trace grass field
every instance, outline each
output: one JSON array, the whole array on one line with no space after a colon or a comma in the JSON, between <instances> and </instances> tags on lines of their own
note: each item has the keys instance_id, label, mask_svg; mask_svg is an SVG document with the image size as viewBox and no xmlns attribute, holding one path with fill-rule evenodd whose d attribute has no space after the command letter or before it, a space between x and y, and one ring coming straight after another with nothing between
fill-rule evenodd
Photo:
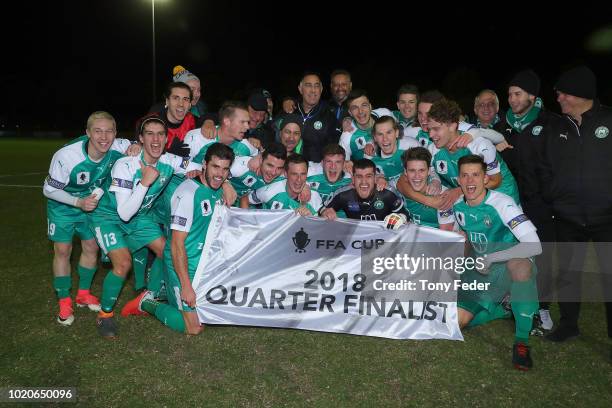
<instances>
[{"instance_id":1,"label":"grass field","mask_svg":"<svg viewBox=\"0 0 612 408\"><path fill-rule=\"evenodd\" d=\"M57 305L52 286L52 247L46 238L46 204L40 188L53 153L64 141L22 140L0 140L0 273L2 277L0 327L0 387L77 387L79 407L146 406L368 406L468 406L483 407L512 406L571 406L612 407L612 366L609 361L610 345L606 335L604 312L601 304L584 304L581 320L582 336L571 342L557 345L536 337L531 340L535 368L526 374L510 367L513 321L497 321L487 326L465 331L465 342L435 341L404 341L292 330L234 327L209 327L197 338L173 333L151 317L119 318L120 336L115 342L100 338L95 329L95 313L77 309L72 327L62 327L55 322ZM135 294L129 280L119 299L119 308ZM99 295L105 271L99 269L92 292ZM558 310L553 308L553 317L558 320Z\"/></svg>"}]
</instances>

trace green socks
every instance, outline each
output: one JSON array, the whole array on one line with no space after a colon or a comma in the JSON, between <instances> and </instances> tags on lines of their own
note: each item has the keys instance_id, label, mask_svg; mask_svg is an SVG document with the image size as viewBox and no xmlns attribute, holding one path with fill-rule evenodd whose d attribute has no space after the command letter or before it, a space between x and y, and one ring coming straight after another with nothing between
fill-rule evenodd
<instances>
[{"instance_id":1,"label":"green socks","mask_svg":"<svg viewBox=\"0 0 612 408\"><path fill-rule=\"evenodd\" d=\"M113 271L109 271L103 283L101 305L102 311L109 313L112 311L121 290L123 286L125 279L114 274Z\"/></svg>"},{"instance_id":2,"label":"green socks","mask_svg":"<svg viewBox=\"0 0 612 408\"><path fill-rule=\"evenodd\" d=\"M62 299L70 296L71 282L71 276L60 276L58 277L54 277L53 286L56 292L58 299Z\"/></svg>"},{"instance_id":3,"label":"green socks","mask_svg":"<svg viewBox=\"0 0 612 408\"><path fill-rule=\"evenodd\" d=\"M147 289L154 293L157 296L159 293L163 283L163 276L164 268L163 259L156 257L153 262L151 268L147 285Z\"/></svg>"},{"instance_id":4,"label":"green socks","mask_svg":"<svg viewBox=\"0 0 612 408\"><path fill-rule=\"evenodd\" d=\"M528 281L518 282L512 282L511 291L511 306L515 319L515 341L527 344L532 325L533 317L539 308L539 305L536 282L533 278Z\"/></svg>"},{"instance_id":5,"label":"green socks","mask_svg":"<svg viewBox=\"0 0 612 408\"><path fill-rule=\"evenodd\" d=\"M86 268L78 264L77 269L79 276L79 289L86 290L90 289L94 276L98 268Z\"/></svg>"},{"instance_id":6,"label":"green socks","mask_svg":"<svg viewBox=\"0 0 612 408\"><path fill-rule=\"evenodd\" d=\"M135 285L134 289L138 291L146 286L145 275L148 257L148 251L149 251L147 247L143 247L132 254L132 262L134 274Z\"/></svg>"},{"instance_id":7,"label":"green socks","mask_svg":"<svg viewBox=\"0 0 612 408\"><path fill-rule=\"evenodd\" d=\"M165 325L173 330L184 334L186 329L182 314L179 310L169 305L161 303L151 299L146 299L141 306L142 310L154 316Z\"/></svg>"},{"instance_id":8,"label":"green socks","mask_svg":"<svg viewBox=\"0 0 612 408\"><path fill-rule=\"evenodd\" d=\"M468 325L470 327L474 327L479 325L484 324L497 319L503 319L511 317L511 315L501 304L497 304L492 311L483 310L475 315Z\"/></svg>"}]
</instances>

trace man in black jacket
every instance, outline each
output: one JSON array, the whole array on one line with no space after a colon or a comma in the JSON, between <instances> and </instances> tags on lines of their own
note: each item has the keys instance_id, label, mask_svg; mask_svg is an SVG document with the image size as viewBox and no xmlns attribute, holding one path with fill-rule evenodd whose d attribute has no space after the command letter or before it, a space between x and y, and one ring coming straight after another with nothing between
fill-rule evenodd
<instances>
[{"instance_id":1,"label":"man in black jacket","mask_svg":"<svg viewBox=\"0 0 612 408\"><path fill-rule=\"evenodd\" d=\"M552 244L555 240L551 206L542 200L543 187L537 173L537 166L540 161L542 142L550 132L557 129L561 117L543 109L542 102L538 96L540 91L540 79L533 70L525 70L517 73L508 84L508 100L510 108L499 122L495 124L494 129L503 134L510 147L502 151L501 155L517 182L521 204L525 213L537 228L537 233L543 245L543 251L536 259L538 272L537 281L540 304L539 318L534 319L534 334L541 335L554 327L549 310L550 303L546 301L550 297L552 274Z\"/></svg>"},{"instance_id":2,"label":"man in black jacket","mask_svg":"<svg viewBox=\"0 0 612 408\"><path fill-rule=\"evenodd\" d=\"M612 265L609 252L612 233L612 143L610 132L612 128L612 109L602 106L596 98L596 79L594 74L587 66L581 66L562 73L555 87L557 98L564 116L560 128L548 134L541 170L543 184L546 188L545 198L551 202L555 219L556 240L561 243L557 251L559 264L558 294L561 317L560 324L556 331L547 337L550 341L561 342L579 335L578 320L580 308L580 294L583 264L588 240L593 241L597 257L606 309L608 335L612 340Z\"/></svg>"},{"instance_id":3,"label":"man in black jacket","mask_svg":"<svg viewBox=\"0 0 612 408\"><path fill-rule=\"evenodd\" d=\"M324 146L334 143L338 143L339 139L340 133L336 128L336 118L329 109L327 103L321 100L321 96L323 89L322 83L319 75L312 72L307 72L303 76L299 84L298 89L303 99L298 104L297 109L295 113L301 116L303 121L303 131L302 135L303 145L303 156L309 161L320 162L322 159L322 151Z\"/></svg>"}]
</instances>

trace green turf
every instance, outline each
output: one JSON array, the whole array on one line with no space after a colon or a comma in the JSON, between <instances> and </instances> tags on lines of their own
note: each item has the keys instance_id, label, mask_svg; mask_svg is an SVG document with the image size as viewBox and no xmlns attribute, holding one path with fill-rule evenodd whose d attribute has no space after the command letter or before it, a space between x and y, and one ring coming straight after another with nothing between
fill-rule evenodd
<instances>
[{"instance_id":1,"label":"green turf","mask_svg":"<svg viewBox=\"0 0 612 408\"><path fill-rule=\"evenodd\" d=\"M585 304L581 318L582 337L565 344L553 344L536 337L531 340L535 369L526 373L515 371L510 365L513 328L512 321L500 321L464 332L465 342L435 341L403 341L292 330L234 327L207 327L199 338L175 334L151 317L119 318L120 336L116 341L104 340L97 335L94 324L95 313L78 309L72 327L60 327L55 321L56 306L51 275L52 246L46 239L45 201L39 188L7 187L2 185L42 185L52 154L64 141L0 141L0 215L2 222L0 238L0 271L3 283L0 287L2 310L0 317L0 386L72 386L78 388L79 406L92 407L141 406L305 406L466 406L487 407L510 406L612 406L612 367L609 362L610 344L607 338L602 304ZM120 296L119 307L134 295L130 280ZM99 269L92 291L99 295L105 271ZM22 177L22 173L42 173ZM552 317L559 318L555 307Z\"/></svg>"}]
</instances>

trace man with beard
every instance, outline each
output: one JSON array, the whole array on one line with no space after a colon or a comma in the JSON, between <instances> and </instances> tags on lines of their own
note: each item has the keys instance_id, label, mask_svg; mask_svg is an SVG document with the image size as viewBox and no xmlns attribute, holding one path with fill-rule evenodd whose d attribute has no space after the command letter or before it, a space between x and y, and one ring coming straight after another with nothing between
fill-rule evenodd
<instances>
[{"instance_id":1,"label":"man with beard","mask_svg":"<svg viewBox=\"0 0 612 408\"><path fill-rule=\"evenodd\" d=\"M517 73L508 84L508 102L510 107L503 120L493 128L503 135L509 146L500 153L517 182L521 205L525 213L537 228L537 232L541 242L550 243L544 246L542 254L536 258L538 269L538 287L541 299L550 294L552 274L552 244L555 238L551 206L543 200L544 187L537 171L540 161L542 143L554 129L558 127L560 116L543 109L542 102L538 96L540 89L540 79L533 70L524 70ZM541 335L554 327L549 310L549 302L541 301L539 313L535 319L534 334Z\"/></svg>"},{"instance_id":2,"label":"man with beard","mask_svg":"<svg viewBox=\"0 0 612 408\"><path fill-rule=\"evenodd\" d=\"M361 159L354 162L353 171L353 180L352 185L339 189L319 212L322 217L332 220L337 219L337 212L342 211L346 214L347 218L361 220L375 221L377 220L381 221L385 220L387 216L393 213L398 213L404 215L403 221L406 222L406 213L403 207L403 200L391 191L386 188L379 192L376 187L376 166L370 159Z\"/></svg>"},{"instance_id":3,"label":"man with beard","mask_svg":"<svg viewBox=\"0 0 612 408\"><path fill-rule=\"evenodd\" d=\"M332 72L330 76L331 81L330 86L332 97L329 101L329 108L336 119L336 132L342 132L342 122L344 118L348 116L348 110L347 99L349 94L351 93L352 87L351 75L348 71L341 69L337 69Z\"/></svg>"},{"instance_id":4,"label":"man with beard","mask_svg":"<svg viewBox=\"0 0 612 408\"><path fill-rule=\"evenodd\" d=\"M196 312L196 295L192 284L200 259L206 236L215 207L222 204L222 192L221 187L227 178L234 156L232 149L222 143L215 143L206 151L204 170L198 177L184 181L174 193L172 199L172 211L171 234L164 249L164 259L166 267L166 279L168 287L168 305L155 300L152 292L144 291L135 302L136 313L142 314L147 313L153 315L165 325L178 332L193 335L199 335L203 329Z\"/></svg>"}]
</instances>

